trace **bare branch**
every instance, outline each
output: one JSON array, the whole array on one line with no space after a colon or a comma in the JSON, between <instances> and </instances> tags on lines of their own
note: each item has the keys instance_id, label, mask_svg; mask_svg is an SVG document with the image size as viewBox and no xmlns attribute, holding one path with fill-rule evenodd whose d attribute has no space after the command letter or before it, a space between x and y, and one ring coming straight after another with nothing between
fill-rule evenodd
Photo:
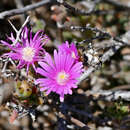
<instances>
[{"instance_id":1,"label":"bare branch","mask_svg":"<svg viewBox=\"0 0 130 130\"><path fill-rule=\"evenodd\" d=\"M110 59L110 57L114 55L117 51L118 50L122 47L126 45L126 44L124 44L123 40L122 42L116 41L115 41L112 39L110 39L110 43L111 42L116 46L111 47L107 52L105 52L101 58L101 60L99 62L103 63L108 60ZM93 71L97 70L97 67L91 67L93 66L90 67L83 73L79 79L78 83L76 84L79 84L89 76ZM128 32L122 37L126 40L124 41L129 43L128 44L130 44L129 41L129 40L127 36L129 32ZM99 64L101 63L96 63Z\"/></svg>"},{"instance_id":2,"label":"bare branch","mask_svg":"<svg viewBox=\"0 0 130 130\"><path fill-rule=\"evenodd\" d=\"M75 30L82 31L80 32L88 31L86 30L92 31L96 33L96 36L92 38L84 40L80 42L78 42L78 44L82 44L86 42L92 42L90 41L102 38L111 38L116 41L126 45L130 45L129 43L125 42L121 39L117 37L112 37L111 34L110 34L107 32L99 29L95 27L90 27L89 23L88 25L84 26L85 27L77 26L71 26L70 29ZM112 44L115 45L117 44ZM119 46L119 43L118 44Z\"/></svg>"},{"instance_id":3,"label":"bare branch","mask_svg":"<svg viewBox=\"0 0 130 130\"><path fill-rule=\"evenodd\" d=\"M73 30L78 30L82 32L88 30L98 33L100 33L107 36L109 38L113 37L108 33L97 28L92 27L91 28L89 24L84 27L78 26L71 26L70 28Z\"/></svg>"},{"instance_id":4,"label":"bare branch","mask_svg":"<svg viewBox=\"0 0 130 130\"><path fill-rule=\"evenodd\" d=\"M9 19L8 21L16 33L18 32L18 31Z\"/></svg>"},{"instance_id":5,"label":"bare branch","mask_svg":"<svg viewBox=\"0 0 130 130\"><path fill-rule=\"evenodd\" d=\"M83 15L87 15L98 14L96 15L101 14L99 15L105 14L109 12L111 14L113 14L113 11L103 10L95 10L95 5L101 1L99 0L95 1L94 4L93 8L90 8L88 11L79 9L72 6L66 2L62 0L57 0L58 3L62 5L68 9L70 10L68 11L70 11L77 14Z\"/></svg>"},{"instance_id":6,"label":"bare branch","mask_svg":"<svg viewBox=\"0 0 130 130\"><path fill-rule=\"evenodd\" d=\"M91 92L89 93L103 100L108 101L116 101L120 99L126 101L130 101L130 91L119 91L121 90L115 91L105 90L101 90L101 91L94 93L96 92Z\"/></svg>"},{"instance_id":7,"label":"bare branch","mask_svg":"<svg viewBox=\"0 0 130 130\"><path fill-rule=\"evenodd\" d=\"M51 0L43 0L40 2L38 2L34 4L28 5L23 8L10 10L11 11L5 11L1 13L0 14L0 19L2 19L16 15L25 13L26 12L34 9L42 6L45 4L49 3Z\"/></svg>"},{"instance_id":8,"label":"bare branch","mask_svg":"<svg viewBox=\"0 0 130 130\"><path fill-rule=\"evenodd\" d=\"M93 1L93 5L94 5L92 9L91 7L88 11L76 8L66 2L62 0L57 0L57 2L65 7L70 11L76 14L84 15L88 15L86 16L94 14L99 15L109 14L113 14L116 12L112 10L95 10L95 6L99 3L103 2L113 5L118 8L118 10L122 11L126 11L128 14L130 11L130 7L126 5L124 5L119 2L118 2L111 0L97 0Z\"/></svg>"},{"instance_id":9,"label":"bare branch","mask_svg":"<svg viewBox=\"0 0 130 130\"><path fill-rule=\"evenodd\" d=\"M2 19L16 15L22 14L26 12L42 6L45 4L49 3L50 2L52 1L50 0L43 0L43 1L35 3L35 4L28 5L23 8L15 9L9 11L5 11L1 13L0 14L0 19ZM75 13L83 15L99 14L101 14L112 13L113 15L113 11L99 10L90 9L89 11L81 10L75 8L66 2L65 1L61 1L61 2L57 0L58 3L61 4L68 9ZM94 3L96 4L100 2L100 1L105 2L109 4L111 4L117 7L122 10L128 11L129 14L130 7L128 6L122 5L121 3L113 1L114 0L103 0L105 1L101 0L98 0Z\"/></svg>"},{"instance_id":10,"label":"bare branch","mask_svg":"<svg viewBox=\"0 0 130 130\"><path fill-rule=\"evenodd\" d=\"M20 35L23 29L29 21L30 20L30 16L28 16L25 21L21 27L19 31L15 28L15 27L11 22L10 20L9 22L14 30L16 31L16 39L14 43L11 45L14 46L20 39Z\"/></svg>"}]
</instances>

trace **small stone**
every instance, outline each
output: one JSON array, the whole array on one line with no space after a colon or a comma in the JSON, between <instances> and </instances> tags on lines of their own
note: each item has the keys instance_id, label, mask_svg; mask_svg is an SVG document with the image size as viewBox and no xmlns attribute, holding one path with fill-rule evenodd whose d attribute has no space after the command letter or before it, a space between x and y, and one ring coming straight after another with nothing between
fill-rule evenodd
<instances>
[{"instance_id":1,"label":"small stone","mask_svg":"<svg viewBox=\"0 0 130 130\"><path fill-rule=\"evenodd\" d=\"M2 111L1 114L2 117L9 117L9 113L6 111Z\"/></svg>"},{"instance_id":2,"label":"small stone","mask_svg":"<svg viewBox=\"0 0 130 130\"><path fill-rule=\"evenodd\" d=\"M31 125L33 125L33 127L37 129L39 125L37 122L35 122Z\"/></svg>"}]
</instances>

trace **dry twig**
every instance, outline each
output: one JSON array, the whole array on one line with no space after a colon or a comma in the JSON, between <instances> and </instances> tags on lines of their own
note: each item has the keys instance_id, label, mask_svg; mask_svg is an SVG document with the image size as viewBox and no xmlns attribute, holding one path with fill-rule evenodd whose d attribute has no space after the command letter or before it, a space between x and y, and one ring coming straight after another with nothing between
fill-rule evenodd
<instances>
[{"instance_id":1,"label":"dry twig","mask_svg":"<svg viewBox=\"0 0 130 130\"><path fill-rule=\"evenodd\" d=\"M100 99L104 100L105 101L116 101L120 99L126 101L130 101L130 91L120 91L122 90L114 91L106 90L102 90L98 92L96 92L96 93L91 91L90 94L91 94L99 98Z\"/></svg>"},{"instance_id":2,"label":"dry twig","mask_svg":"<svg viewBox=\"0 0 130 130\"><path fill-rule=\"evenodd\" d=\"M30 16L28 16L23 24L19 30L20 31L17 30L13 24L9 21L9 22L14 30L15 30L16 34L16 39L14 43L11 45L13 46L20 40L20 36L23 29L29 21L30 20Z\"/></svg>"},{"instance_id":3,"label":"dry twig","mask_svg":"<svg viewBox=\"0 0 130 130\"><path fill-rule=\"evenodd\" d=\"M110 59L110 57L114 55L117 51L118 50L122 47L126 45L125 43L124 45L124 42L115 41L112 39L110 39L110 43L111 42L116 45L112 47L106 52L105 52L101 58L101 60L99 62L103 63L108 60ZM84 80L88 78L89 76L93 71L97 70L97 68L92 66L88 68L80 77L78 83L79 84ZM124 38L125 36L125 42L129 44L130 44L129 41L130 40L126 38L128 37L126 36L128 33L127 31L126 35L123 36ZM101 64L99 63L98 63L96 64Z\"/></svg>"},{"instance_id":4,"label":"dry twig","mask_svg":"<svg viewBox=\"0 0 130 130\"><path fill-rule=\"evenodd\" d=\"M45 4L49 3L51 0L45 0L38 2L34 4L28 5L23 8L15 9L9 11L5 11L1 13L0 14L0 19L2 19L16 15L25 13L26 12L34 9L42 6Z\"/></svg>"}]
</instances>

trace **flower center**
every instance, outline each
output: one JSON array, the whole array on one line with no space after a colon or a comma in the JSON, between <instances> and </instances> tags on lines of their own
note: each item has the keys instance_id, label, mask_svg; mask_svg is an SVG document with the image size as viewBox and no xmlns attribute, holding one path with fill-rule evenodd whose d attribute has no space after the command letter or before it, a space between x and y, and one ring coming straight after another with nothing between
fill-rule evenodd
<instances>
[{"instance_id":1,"label":"flower center","mask_svg":"<svg viewBox=\"0 0 130 130\"><path fill-rule=\"evenodd\" d=\"M66 72L62 71L64 72L59 72L57 75L56 80L59 85L65 85L69 78L69 76Z\"/></svg>"},{"instance_id":2,"label":"flower center","mask_svg":"<svg viewBox=\"0 0 130 130\"><path fill-rule=\"evenodd\" d=\"M31 62L32 61L35 54L35 50L31 47L25 47L22 51L23 56L21 57L26 61Z\"/></svg>"},{"instance_id":3,"label":"flower center","mask_svg":"<svg viewBox=\"0 0 130 130\"><path fill-rule=\"evenodd\" d=\"M72 58L76 59L76 56L73 50L71 54Z\"/></svg>"}]
</instances>

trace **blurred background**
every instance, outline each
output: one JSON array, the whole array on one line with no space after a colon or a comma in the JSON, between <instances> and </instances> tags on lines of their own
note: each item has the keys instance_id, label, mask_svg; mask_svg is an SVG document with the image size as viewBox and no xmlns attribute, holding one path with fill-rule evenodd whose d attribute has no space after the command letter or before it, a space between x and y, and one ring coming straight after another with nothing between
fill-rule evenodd
<instances>
[{"instance_id":1,"label":"blurred background","mask_svg":"<svg viewBox=\"0 0 130 130\"><path fill-rule=\"evenodd\" d=\"M108 98L99 96L99 92L102 91L101 95L108 92L120 91L124 94L130 91L130 47L127 45L122 47L108 60L104 63L101 63L97 68L87 79L80 83L79 87L74 91L73 95L66 96L64 103L60 103L56 94L51 94L50 96L42 98L37 97L40 103L34 104L36 109L35 113L36 119L34 122L29 114L19 118L10 123L10 119L16 114L13 114L13 108L8 107L7 102L16 101L14 93L11 94L11 98L7 98L3 103L3 99L0 108L0 130L88 130L86 129L95 130L130 130L130 98L122 99L121 98L115 99L111 98L109 94L107 94ZM103 36L96 37L97 33L91 30L75 30L70 27L75 26L85 27L89 24L90 27L99 29L100 30L108 32L112 37L121 37L124 41L127 36L127 42L130 42L130 0L66 0L67 6L56 2L55 0L51 0L40 7L27 11L23 14L4 17L0 17L0 36L0 40L6 40L8 35L9 37L11 32L15 33L8 21L9 19L17 29L20 29L27 16L30 16L30 21L27 26L32 28L34 35L41 28L50 37L50 41L46 44L45 48L49 53L53 54L53 50L59 45L66 41L72 42L76 43L79 53L84 64L84 69L87 70L91 66L96 66L93 62L88 62L89 59L84 56L88 52L91 47L96 53L95 57L100 61L100 57L108 50L114 46L111 38ZM0 16L2 12L14 9L24 8L25 6L41 2L41 0L0 0ZM12 83L16 82L13 77L4 77L0 71L0 86L2 91L6 85L9 89L6 91L12 91L9 86L14 86ZM74 8L88 12L95 10L98 12L93 13L93 12L88 15L84 15L70 9L68 5L70 5ZM4 46L0 44L0 51L1 55L5 52L10 51ZM23 105L23 100L17 98L17 105ZM33 104L29 105L25 107L31 107L30 112L33 113ZM14 69L9 63L8 68L14 71ZM1 60L0 64L1 70L3 65ZM34 72L30 72L31 77Z\"/></svg>"}]
</instances>

